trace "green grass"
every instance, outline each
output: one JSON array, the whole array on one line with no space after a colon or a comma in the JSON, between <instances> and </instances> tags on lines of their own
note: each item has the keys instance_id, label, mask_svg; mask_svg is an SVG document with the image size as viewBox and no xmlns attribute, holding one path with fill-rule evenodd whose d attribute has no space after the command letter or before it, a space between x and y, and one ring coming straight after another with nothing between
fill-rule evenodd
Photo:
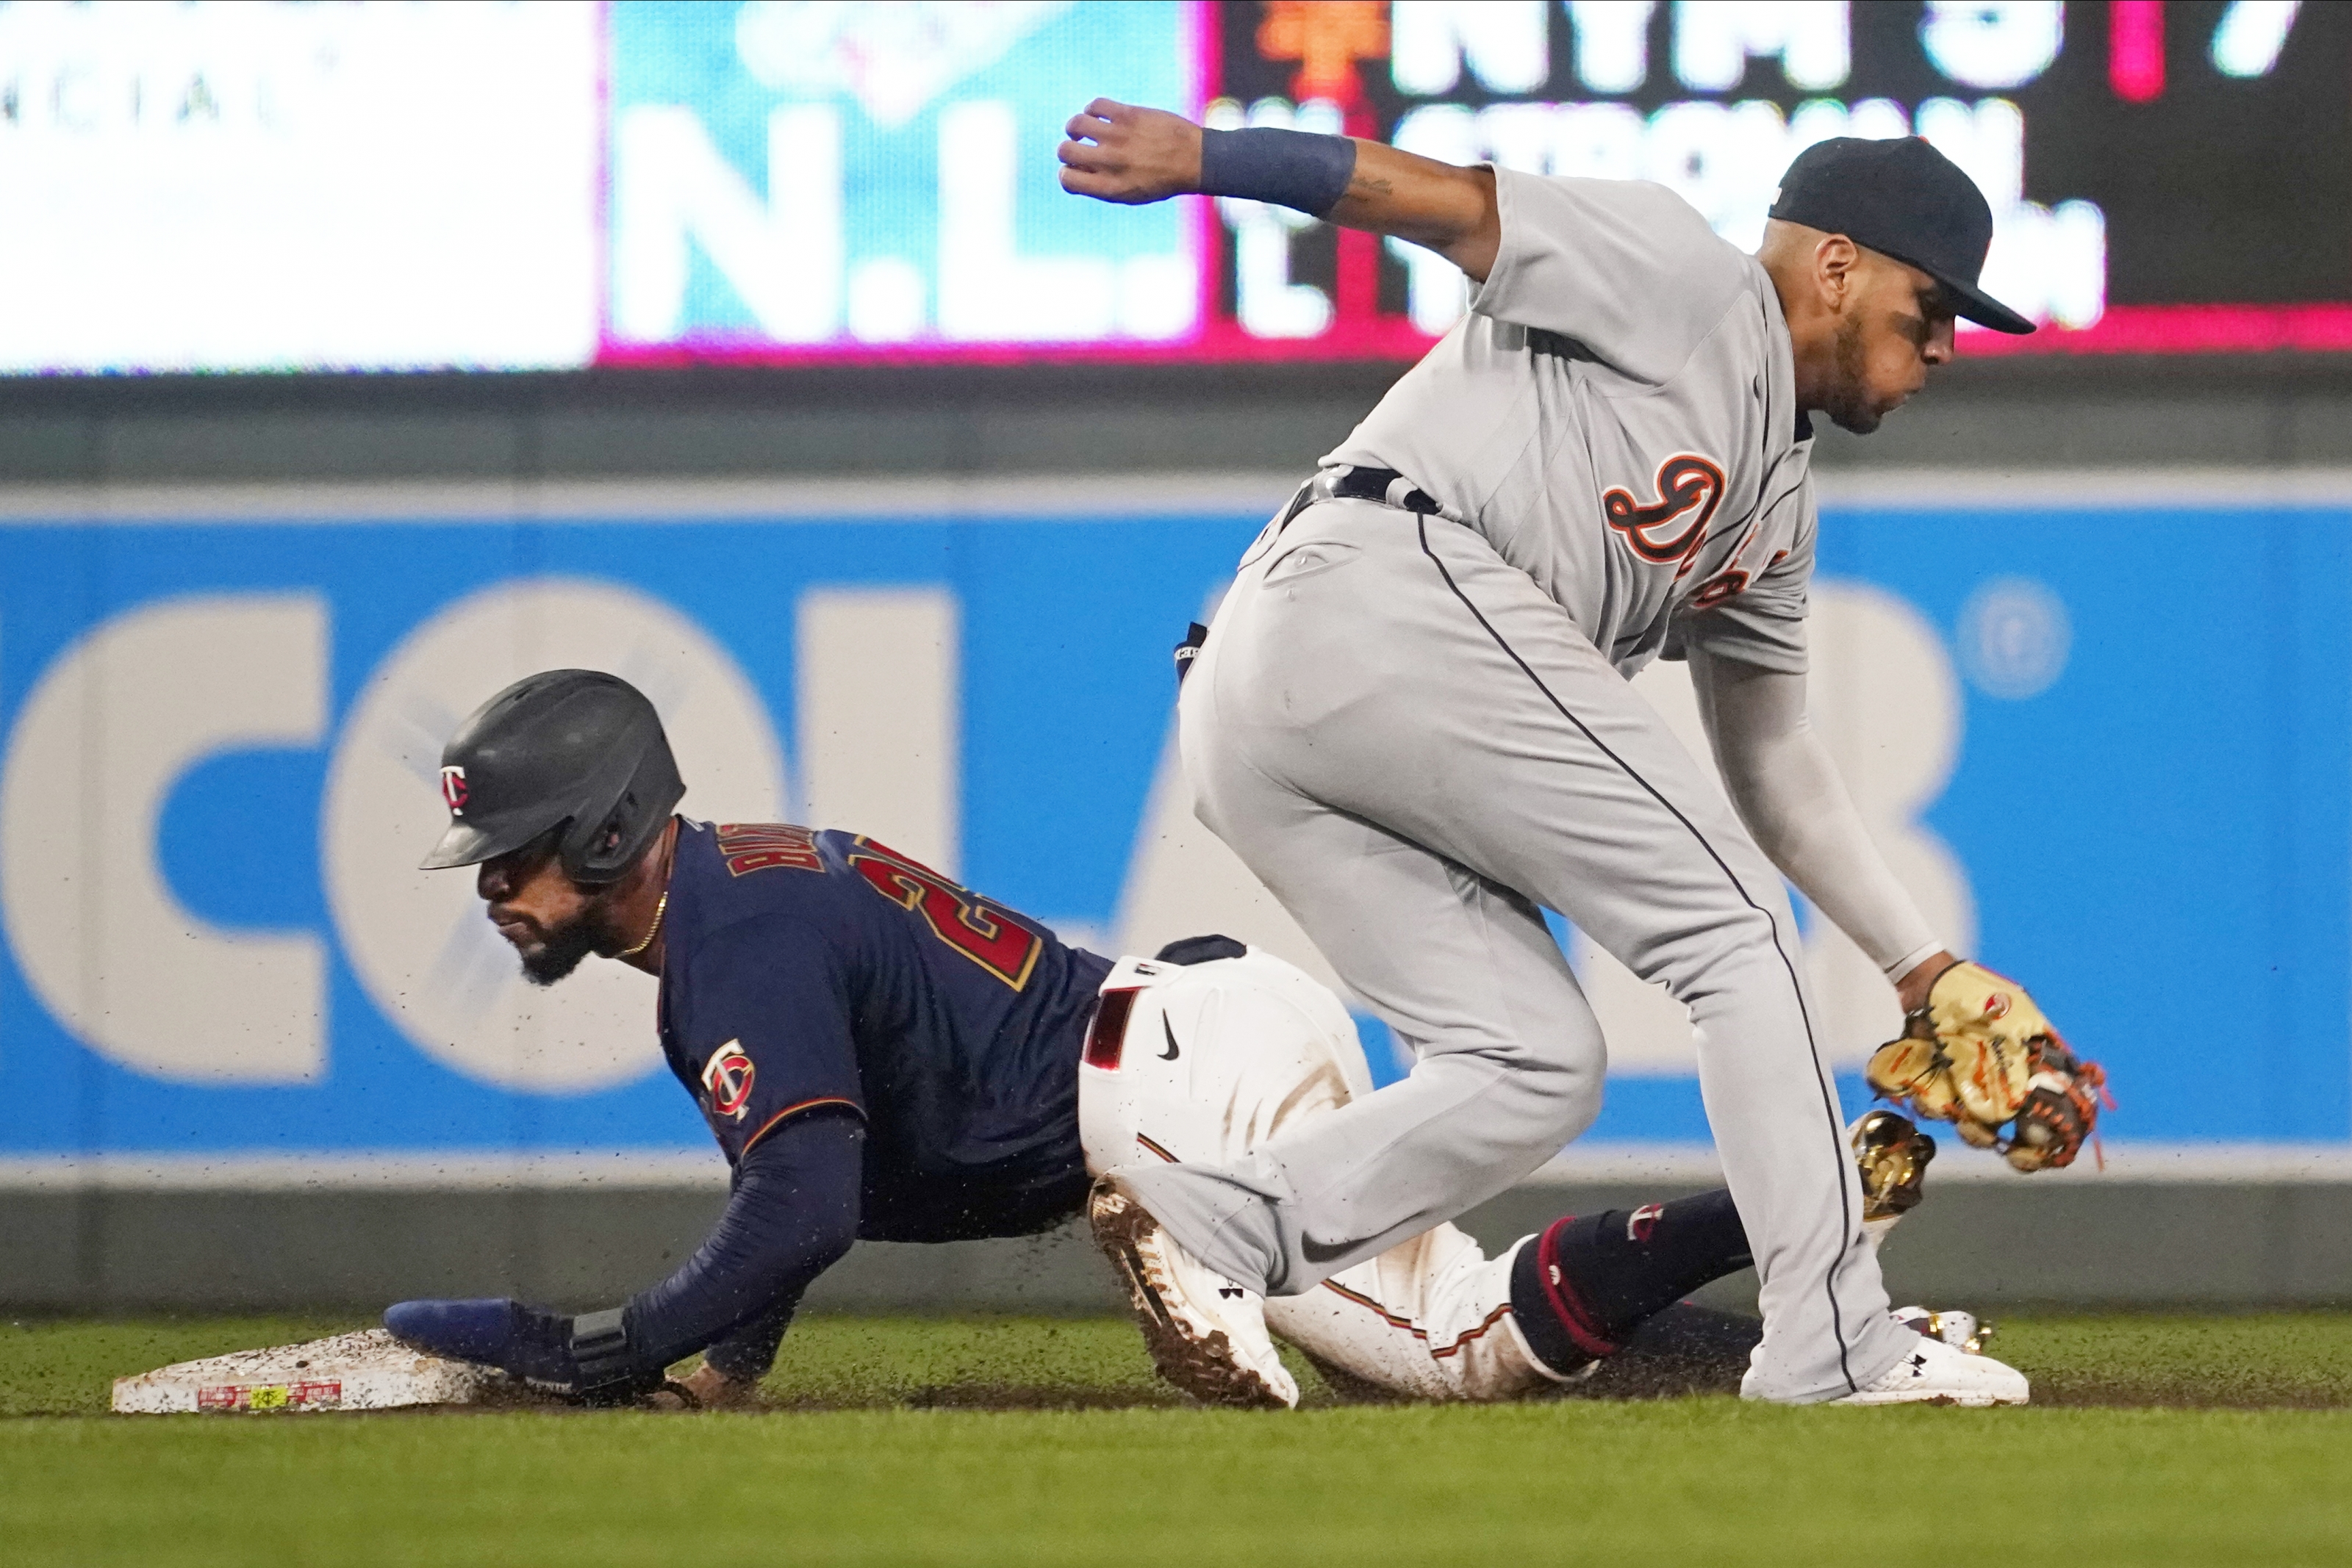
<instances>
[{"instance_id":1,"label":"green grass","mask_svg":"<svg viewBox=\"0 0 2352 1568\"><path fill-rule=\"evenodd\" d=\"M769 1390L783 1408L756 1416L603 1413L105 1418L106 1379L167 1361L309 1335L348 1324L255 1320L0 1327L0 1561L15 1568L50 1563L604 1563L1322 1564L1934 1563L2032 1558L2071 1564L2340 1563L2352 1554L2352 1314L2040 1319L2011 1323L1999 1345L2053 1403L2011 1411L1776 1409L1715 1396L1621 1405L1581 1400L1496 1408L1320 1406L1286 1416L1180 1408L1158 1390L1126 1324L1094 1322L814 1319L796 1329Z\"/></svg>"}]
</instances>

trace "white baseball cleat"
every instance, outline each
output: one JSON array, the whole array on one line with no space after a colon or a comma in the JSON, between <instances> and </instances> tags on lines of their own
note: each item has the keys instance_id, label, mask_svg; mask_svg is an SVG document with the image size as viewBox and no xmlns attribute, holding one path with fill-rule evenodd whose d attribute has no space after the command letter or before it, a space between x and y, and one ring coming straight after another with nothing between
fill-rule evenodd
<instances>
[{"instance_id":1,"label":"white baseball cleat","mask_svg":"<svg viewBox=\"0 0 2352 1568\"><path fill-rule=\"evenodd\" d=\"M1895 1309L1892 1314L1896 1321L1924 1335L1934 1338L1972 1354L1982 1355L1996 1332L1995 1324L1965 1311L1954 1309L1937 1311L1916 1305Z\"/></svg>"},{"instance_id":2,"label":"white baseball cleat","mask_svg":"<svg viewBox=\"0 0 2352 1568\"><path fill-rule=\"evenodd\" d=\"M1174 1240L1117 1175L1106 1175L1093 1186L1087 1212L1095 1239L1125 1284L1149 1351L1161 1376L1183 1392L1206 1403L1266 1408L1295 1408L1299 1397L1295 1381L1283 1365L1265 1323L1263 1296L1214 1271Z\"/></svg>"},{"instance_id":3,"label":"white baseball cleat","mask_svg":"<svg viewBox=\"0 0 2352 1568\"><path fill-rule=\"evenodd\" d=\"M1885 1374L1859 1391L1830 1403L1853 1406L1922 1403L1977 1407L2027 1404L2030 1400L2030 1383L2021 1372L1988 1356L1968 1353L1936 1338L1920 1335L1916 1344Z\"/></svg>"}]
</instances>

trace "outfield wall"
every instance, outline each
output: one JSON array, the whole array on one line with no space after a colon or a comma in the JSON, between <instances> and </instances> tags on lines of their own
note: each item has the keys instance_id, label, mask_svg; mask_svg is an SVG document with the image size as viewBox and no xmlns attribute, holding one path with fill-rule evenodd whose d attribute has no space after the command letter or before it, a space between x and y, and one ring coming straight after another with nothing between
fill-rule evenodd
<instances>
[{"instance_id":1,"label":"outfield wall","mask_svg":"<svg viewBox=\"0 0 2352 1568\"><path fill-rule=\"evenodd\" d=\"M650 980L605 965L544 994L523 988L461 876L411 869L436 830L438 742L476 701L530 668L591 663L643 684L670 718L696 815L856 827L1107 950L1223 928L1320 967L1311 947L1190 814L1172 760L1169 651L1294 476L121 487L14 494L0 540L0 1301L42 1307L362 1302L427 1289L602 1299L690 1249L719 1191L717 1155L652 1044ZM1948 1143L1933 1203L1897 1252L1896 1284L1994 1299L2311 1301L2352 1296L2352 477L2217 469L2135 481L2090 471L2011 480L1912 470L1830 479L1816 602L1815 716L1883 846L1958 946L2019 973L2116 1083L2110 1166L2025 1180ZM1612 1085L1601 1124L1550 1176L1478 1218L1496 1236L1552 1208L1706 1186L1709 1167L1685 1023L1669 1002L1562 930L1612 1040ZM950 1265L866 1248L827 1292L835 1303L1086 1305L1101 1287L1058 1243L958 1248ZM1807 957L1852 1106L1860 1061L1895 1025L1885 987L1842 936L1818 932ZM1687 682L1663 665L1638 684L1696 747ZM1376 1073L1399 1070L1384 1030L1364 1020Z\"/></svg>"}]
</instances>

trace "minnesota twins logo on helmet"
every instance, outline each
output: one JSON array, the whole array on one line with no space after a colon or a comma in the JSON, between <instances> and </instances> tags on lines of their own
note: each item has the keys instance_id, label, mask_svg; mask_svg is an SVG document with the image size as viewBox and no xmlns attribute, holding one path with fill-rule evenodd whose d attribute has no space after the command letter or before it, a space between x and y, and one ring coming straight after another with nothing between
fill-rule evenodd
<instances>
[{"instance_id":1,"label":"minnesota twins logo on helmet","mask_svg":"<svg viewBox=\"0 0 2352 1568\"><path fill-rule=\"evenodd\" d=\"M730 1040L716 1050L709 1058L700 1077L708 1094L710 1113L714 1116L730 1116L740 1121L746 1115L755 1075L755 1064L736 1041Z\"/></svg>"},{"instance_id":2,"label":"minnesota twins logo on helmet","mask_svg":"<svg viewBox=\"0 0 2352 1568\"><path fill-rule=\"evenodd\" d=\"M457 765L446 765L440 768L440 789L446 803L453 815L462 816L464 805L468 796L465 767Z\"/></svg>"}]
</instances>

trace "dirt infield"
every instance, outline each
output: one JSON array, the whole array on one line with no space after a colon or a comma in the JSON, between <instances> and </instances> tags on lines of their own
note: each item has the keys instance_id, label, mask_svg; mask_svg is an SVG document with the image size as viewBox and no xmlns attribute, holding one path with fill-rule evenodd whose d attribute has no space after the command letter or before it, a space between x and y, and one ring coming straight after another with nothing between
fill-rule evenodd
<instances>
[{"instance_id":1,"label":"dirt infield","mask_svg":"<svg viewBox=\"0 0 2352 1568\"><path fill-rule=\"evenodd\" d=\"M2135 1314L2028 1316L1997 1322L1990 1350L2029 1373L2037 1406L2242 1409L2352 1407L2352 1313L2313 1312L2231 1315ZM1181 1407L1183 1399L1152 1379L1120 1323L1000 1324L992 1336L982 1321L906 1333L935 1348L953 1347L944 1364L910 1354L908 1366L956 1375L892 1377L866 1371L848 1387L820 1371L816 1357L782 1360L766 1390L772 1408L793 1410L889 1407L1022 1410ZM1584 1381L1563 1386L1549 1400L1598 1403L1736 1395L1752 1334L1725 1317L1706 1333L1641 1337ZM906 1332L886 1323L823 1319L811 1325L837 1356L863 1341L878 1352ZM1360 1392L1342 1392L1294 1357L1307 1408L1390 1403ZM1052 1377L1034 1379L994 1375L1043 1360L1054 1362ZM1068 1376L1082 1363L1099 1368L1097 1377L1074 1385Z\"/></svg>"},{"instance_id":2,"label":"dirt infield","mask_svg":"<svg viewBox=\"0 0 2352 1568\"><path fill-rule=\"evenodd\" d=\"M815 1317L795 1327L763 1392L763 1408L779 1413L903 1409L1028 1412L1185 1408L1187 1401L1154 1377L1132 1328L1117 1319ZM1991 1349L2032 1378L2034 1406L2241 1409L2352 1408L2352 1312L2223 1315L2027 1315L1998 1323ZM106 1322L35 1320L0 1326L0 1416L101 1414L111 1379L174 1361L348 1329L349 1322L276 1319L201 1319ZM1594 1403L1735 1395L1754 1330L1719 1313L1692 1317L1675 1335L1643 1335L1587 1379L1549 1396L1560 1402ZM1389 1404L1339 1388L1294 1357L1307 1408ZM518 1396L489 1408L570 1411L564 1404Z\"/></svg>"},{"instance_id":3,"label":"dirt infield","mask_svg":"<svg viewBox=\"0 0 2352 1568\"><path fill-rule=\"evenodd\" d=\"M347 1321L217 1320L0 1324L0 1505L9 1568L240 1568L265 1560L373 1568L483 1560L553 1568L751 1568L781 1561L946 1568L1355 1567L1370 1562L1484 1568L1503 1561L1610 1568L1660 1559L1790 1568L1942 1562L2000 1539L2020 1499L2062 1494L2069 1568L2286 1568L2342 1560L2352 1510L2352 1313L2231 1317L2030 1317L2005 1323L1995 1346L2035 1379L2035 1406L2000 1411L1790 1409L1726 1396L1642 1397L1730 1385L1727 1364L1650 1368L1630 1359L1561 1397L1499 1406L1348 1405L1302 1365L1308 1407L1294 1415L1199 1410L1155 1382L1134 1329L1117 1320L814 1318L794 1327L758 1412L671 1416L539 1406L467 1412L115 1417L103 1415L112 1376L244 1347L287 1343L355 1326Z\"/></svg>"}]
</instances>

